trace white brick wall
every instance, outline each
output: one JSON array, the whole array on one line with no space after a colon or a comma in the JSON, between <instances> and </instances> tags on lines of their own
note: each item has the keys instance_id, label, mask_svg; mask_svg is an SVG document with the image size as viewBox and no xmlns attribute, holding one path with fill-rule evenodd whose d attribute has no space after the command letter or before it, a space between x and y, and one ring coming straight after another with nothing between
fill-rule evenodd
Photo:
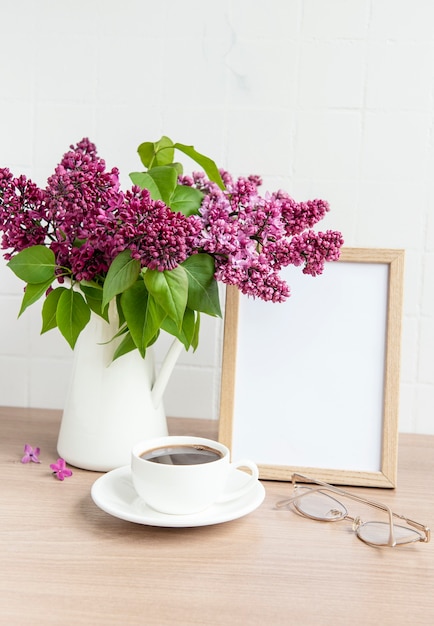
<instances>
[{"instance_id":1,"label":"white brick wall","mask_svg":"<svg viewBox=\"0 0 434 626\"><path fill-rule=\"evenodd\" d=\"M43 184L69 144L89 135L110 166L120 166L123 184L128 185L128 173L140 166L135 151L139 143L167 134L177 141L192 143L236 174L260 173L268 188L284 187L296 198L325 197L333 207L323 226L343 230L347 246L405 248L406 260L400 430L434 433L434 208L434 2L427 0L224 0L218 3L201 0L122 0L77 0L73 2L41 0L16 0L0 6L2 29L0 40L0 163ZM71 361L70 351L55 332L40 338L38 307L17 319L22 286L0 262L0 405L62 407ZM166 395L166 409L170 414L217 417L221 336L221 323L205 319L199 352L182 356Z\"/></svg>"}]
</instances>

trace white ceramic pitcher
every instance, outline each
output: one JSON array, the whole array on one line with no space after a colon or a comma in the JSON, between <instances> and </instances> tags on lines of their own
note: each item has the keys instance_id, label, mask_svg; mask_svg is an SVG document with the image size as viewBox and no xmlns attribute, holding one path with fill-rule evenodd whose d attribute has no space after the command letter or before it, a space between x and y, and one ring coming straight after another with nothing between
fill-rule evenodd
<instances>
[{"instance_id":1,"label":"white ceramic pitcher","mask_svg":"<svg viewBox=\"0 0 434 626\"><path fill-rule=\"evenodd\" d=\"M163 394L175 364L183 348L182 343L175 339L168 351L157 377L155 373L153 347L148 348L144 360L136 350L126 354L112 362L113 353L119 341L110 341L117 332L116 323L109 324L92 312L91 320L80 335L74 349L73 370L60 428L57 449L59 454L67 463L80 468L98 471L107 471L130 463L131 447L139 440L168 435L167 423L162 400Z\"/></svg>"}]
</instances>

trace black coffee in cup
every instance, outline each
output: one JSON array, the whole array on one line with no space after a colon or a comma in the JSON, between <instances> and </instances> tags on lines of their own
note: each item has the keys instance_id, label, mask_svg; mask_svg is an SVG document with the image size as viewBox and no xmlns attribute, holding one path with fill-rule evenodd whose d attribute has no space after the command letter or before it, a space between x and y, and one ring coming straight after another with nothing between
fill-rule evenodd
<instances>
[{"instance_id":1,"label":"black coffee in cup","mask_svg":"<svg viewBox=\"0 0 434 626\"><path fill-rule=\"evenodd\" d=\"M197 444L191 445L177 445L166 447L161 447L148 450L141 454L140 458L149 461L162 464L175 465L192 465L208 463L218 460L224 455L219 451L210 447Z\"/></svg>"}]
</instances>

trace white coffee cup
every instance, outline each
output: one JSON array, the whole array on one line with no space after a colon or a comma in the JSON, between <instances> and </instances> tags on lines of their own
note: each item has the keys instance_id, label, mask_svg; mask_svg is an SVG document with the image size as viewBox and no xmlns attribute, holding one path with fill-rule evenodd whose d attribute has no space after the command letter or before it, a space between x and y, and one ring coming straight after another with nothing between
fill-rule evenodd
<instances>
[{"instance_id":1,"label":"white coffee cup","mask_svg":"<svg viewBox=\"0 0 434 626\"><path fill-rule=\"evenodd\" d=\"M131 461L132 481L137 494L152 508L165 514L193 514L204 510L213 504L233 500L247 494L258 479L258 468L254 462L246 459L231 463L229 449L219 442L205 438L189 436L168 436L139 442L132 448ZM230 488L230 476L239 468L250 469L250 475L246 473L246 480L242 481L241 487Z\"/></svg>"}]
</instances>

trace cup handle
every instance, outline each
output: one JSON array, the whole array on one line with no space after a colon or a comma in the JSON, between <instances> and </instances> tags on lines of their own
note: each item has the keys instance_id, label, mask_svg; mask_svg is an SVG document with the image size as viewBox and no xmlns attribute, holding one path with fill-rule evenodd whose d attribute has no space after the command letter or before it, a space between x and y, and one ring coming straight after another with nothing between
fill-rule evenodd
<instances>
[{"instance_id":1,"label":"cup handle","mask_svg":"<svg viewBox=\"0 0 434 626\"><path fill-rule=\"evenodd\" d=\"M246 468L250 470L251 474L246 482L241 487L222 494L217 500L218 503L227 502L238 498L248 493L259 478L259 471L257 466L252 460L243 459L239 461L231 463L231 472L239 468Z\"/></svg>"}]
</instances>

